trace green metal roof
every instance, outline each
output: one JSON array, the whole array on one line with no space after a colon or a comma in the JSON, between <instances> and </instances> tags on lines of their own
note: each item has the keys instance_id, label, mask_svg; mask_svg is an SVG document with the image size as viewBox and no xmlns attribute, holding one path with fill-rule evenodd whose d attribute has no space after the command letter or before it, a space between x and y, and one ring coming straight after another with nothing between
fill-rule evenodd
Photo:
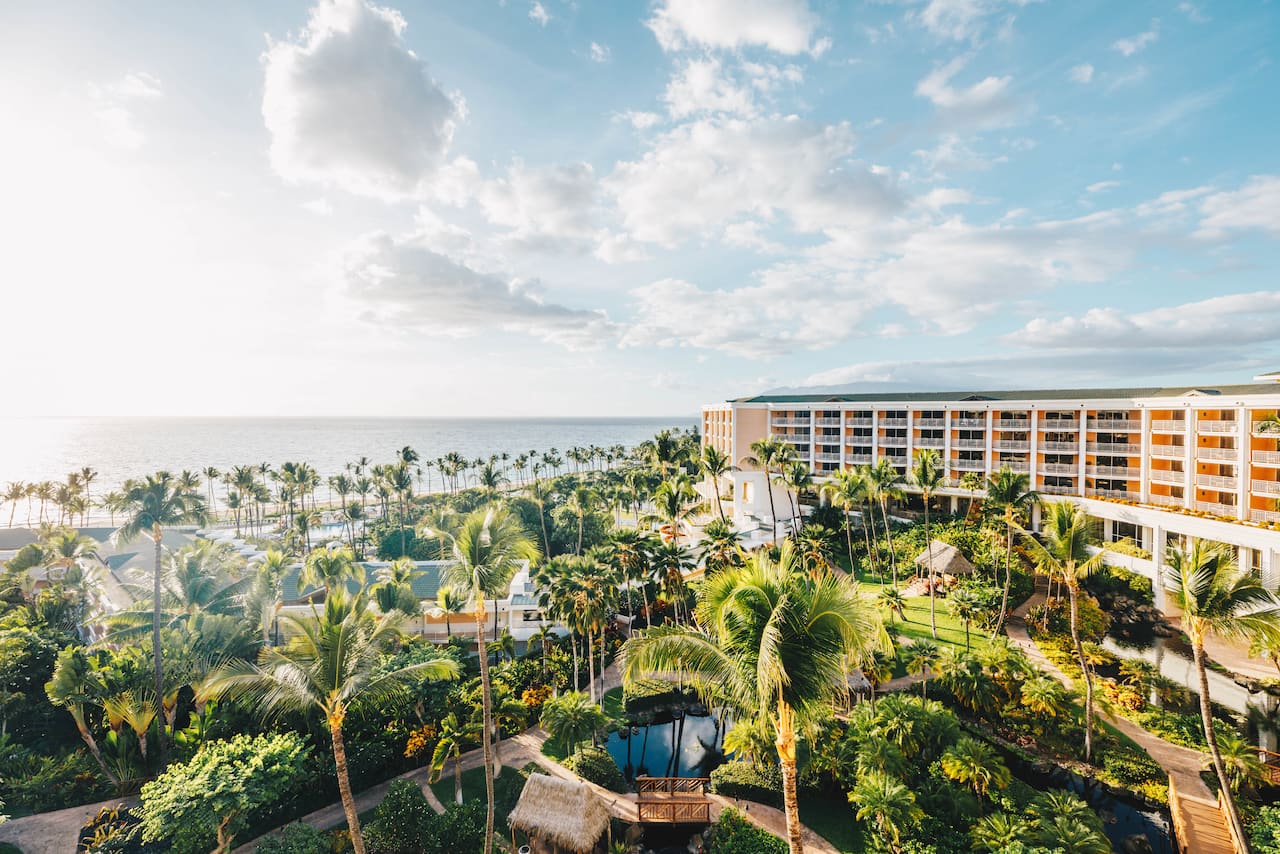
<instances>
[{"instance_id":1,"label":"green metal roof","mask_svg":"<svg viewBox=\"0 0 1280 854\"><path fill-rule=\"evenodd\" d=\"M420 600L435 601L441 582L442 571L448 562L434 561L420 561L416 563L420 573L414 578L411 588L415 596ZM320 588L312 587L302 591L298 591L298 578L301 571L301 564L294 564L287 569L282 579L284 601L288 603L302 601L312 594L318 592ZM367 582L372 584L378 569L387 566L388 562L362 562ZM350 592L355 593L360 587L355 581L348 581L347 586Z\"/></svg>"},{"instance_id":2,"label":"green metal roof","mask_svg":"<svg viewBox=\"0 0 1280 854\"><path fill-rule=\"evenodd\" d=\"M1064 389L868 393L864 394L826 393L820 392L755 396L731 399L729 403L802 403L806 404L827 403L926 402L953 403L970 402L1037 401L1092 399L1126 399L1160 397L1175 398L1194 393L1207 396L1258 394L1280 394L1280 385L1272 382L1213 386Z\"/></svg>"}]
</instances>

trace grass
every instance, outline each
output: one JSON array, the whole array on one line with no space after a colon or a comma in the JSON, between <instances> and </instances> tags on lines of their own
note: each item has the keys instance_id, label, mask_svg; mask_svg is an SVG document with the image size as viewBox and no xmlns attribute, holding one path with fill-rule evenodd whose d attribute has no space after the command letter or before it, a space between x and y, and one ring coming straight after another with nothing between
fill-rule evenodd
<instances>
[{"instance_id":1,"label":"grass","mask_svg":"<svg viewBox=\"0 0 1280 854\"><path fill-rule=\"evenodd\" d=\"M483 800L486 796L483 766L462 771L462 788L464 802L477 799ZM440 780L430 785L437 798L446 806L454 802L455 794L455 782L453 773L448 768ZM518 770L505 764L501 770L499 779L515 781L520 776Z\"/></svg>"},{"instance_id":2,"label":"grass","mask_svg":"<svg viewBox=\"0 0 1280 854\"><path fill-rule=\"evenodd\" d=\"M861 854L867 849L861 824L855 819L853 808L845 798L838 795L825 795L807 792L802 792L799 799L800 815L802 823L821 836L843 854Z\"/></svg>"},{"instance_id":3,"label":"grass","mask_svg":"<svg viewBox=\"0 0 1280 854\"><path fill-rule=\"evenodd\" d=\"M612 720L620 720L624 718L623 689L620 687L616 687L606 692L603 699L603 709L605 716Z\"/></svg>"},{"instance_id":4,"label":"grass","mask_svg":"<svg viewBox=\"0 0 1280 854\"><path fill-rule=\"evenodd\" d=\"M894 621L899 628L901 637L906 640L933 639L930 625L929 596L906 597L905 620L895 616ZM945 596L938 596L935 600L936 621L938 630L937 643L965 648L965 628L963 622L950 613ZM871 596L878 593L881 587L888 586L888 581L883 582L872 573L861 571L855 577ZM970 628L970 648L975 651L983 649L989 644L989 636L975 625ZM900 575L900 586L905 586L906 576Z\"/></svg>"}]
</instances>

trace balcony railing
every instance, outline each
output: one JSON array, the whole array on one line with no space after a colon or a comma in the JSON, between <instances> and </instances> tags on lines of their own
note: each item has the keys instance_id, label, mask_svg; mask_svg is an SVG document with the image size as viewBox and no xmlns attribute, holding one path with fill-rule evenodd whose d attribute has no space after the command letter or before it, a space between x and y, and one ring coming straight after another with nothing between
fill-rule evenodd
<instances>
[{"instance_id":1,"label":"balcony railing","mask_svg":"<svg viewBox=\"0 0 1280 854\"><path fill-rule=\"evenodd\" d=\"M993 448L997 450L1008 451L1029 451L1030 445L1029 441L1011 440L997 440L993 442Z\"/></svg>"},{"instance_id":2,"label":"balcony railing","mask_svg":"<svg viewBox=\"0 0 1280 854\"><path fill-rule=\"evenodd\" d=\"M1045 419L1038 422L1038 430L1051 431L1057 430L1068 431L1075 431L1079 429L1080 423L1078 419Z\"/></svg>"},{"instance_id":3,"label":"balcony railing","mask_svg":"<svg viewBox=\"0 0 1280 854\"><path fill-rule=\"evenodd\" d=\"M845 424L849 426L868 427L872 426L873 419L869 417L852 417L846 419Z\"/></svg>"},{"instance_id":4,"label":"balcony railing","mask_svg":"<svg viewBox=\"0 0 1280 854\"><path fill-rule=\"evenodd\" d=\"M1227 434L1233 434L1237 432L1239 427L1239 423L1235 421L1211 420L1204 420L1196 422L1196 428L1198 433Z\"/></svg>"},{"instance_id":5,"label":"balcony railing","mask_svg":"<svg viewBox=\"0 0 1280 854\"><path fill-rule=\"evenodd\" d=\"M838 463L841 461L841 455L837 453L820 452L813 454L814 461Z\"/></svg>"},{"instance_id":6,"label":"balcony railing","mask_svg":"<svg viewBox=\"0 0 1280 854\"><path fill-rule=\"evenodd\" d=\"M1094 442L1087 442L1087 450L1092 453L1119 454L1137 453L1141 452L1141 445L1128 443Z\"/></svg>"},{"instance_id":7,"label":"balcony railing","mask_svg":"<svg viewBox=\"0 0 1280 854\"><path fill-rule=\"evenodd\" d=\"M1095 430L1136 431L1141 430L1141 423L1138 421L1111 419L1091 419L1088 423L1088 429Z\"/></svg>"},{"instance_id":8,"label":"balcony railing","mask_svg":"<svg viewBox=\"0 0 1280 854\"><path fill-rule=\"evenodd\" d=\"M1015 430L1026 431L1030 429L1030 419L996 419L993 423L996 429L1003 430Z\"/></svg>"},{"instance_id":9,"label":"balcony railing","mask_svg":"<svg viewBox=\"0 0 1280 854\"><path fill-rule=\"evenodd\" d=\"M1280 512L1254 509L1250 511L1250 520L1257 522L1280 522Z\"/></svg>"},{"instance_id":10,"label":"balcony railing","mask_svg":"<svg viewBox=\"0 0 1280 854\"><path fill-rule=\"evenodd\" d=\"M1238 459L1240 454L1239 449L1229 448L1197 447L1195 455L1198 459L1213 460L1223 460L1234 461Z\"/></svg>"},{"instance_id":11,"label":"balcony railing","mask_svg":"<svg viewBox=\"0 0 1280 854\"><path fill-rule=\"evenodd\" d=\"M846 436L845 443L848 446L856 446L869 447L872 443L874 439L870 436Z\"/></svg>"},{"instance_id":12,"label":"balcony railing","mask_svg":"<svg viewBox=\"0 0 1280 854\"><path fill-rule=\"evenodd\" d=\"M1270 424L1274 426L1275 422L1261 421L1254 421L1251 426L1252 431L1255 435L1270 436L1280 438L1280 430L1274 429L1265 431L1262 429L1264 424Z\"/></svg>"},{"instance_id":13,"label":"balcony railing","mask_svg":"<svg viewBox=\"0 0 1280 854\"><path fill-rule=\"evenodd\" d=\"M945 447L945 440L941 437L920 437L915 440L915 446L921 448L930 448L941 449Z\"/></svg>"},{"instance_id":14,"label":"balcony railing","mask_svg":"<svg viewBox=\"0 0 1280 854\"><path fill-rule=\"evenodd\" d=\"M1252 479L1251 482L1251 491L1259 494L1280 495L1280 481Z\"/></svg>"},{"instance_id":15,"label":"balcony railing","mask_svg":"<svg viewBox=\"0 0 1280 854\"><path fill-rule=\"evenodd\" d=\"M1046 484L1037 491L1045 494L1056 495L1079 495L1080 491L1077 487Z\"/></svg>"},{"instance_id":16,"label":"balcony railing","mask_svg":"<svg viewBox=\"0 0 1280 854\"><path fill-rule=\"evenodd\" d=\"M1048 463L1037 467L1041 473L1052 474L1078 475L1079 471L1079 466L1074 464Z\"/></svg>"},{"instance_id":17,"label":"balcony railing","mask_svg":"<svg viewBox=\"0 0 1280 854\"><path fill-rule=\"evenodd\" d=\"M946 427L946 418L920 418L915 421L915 426L921 428L942 428Z\"/></svg>"},{"instance_id":18,"label":"balcony railing","mask_svg":"<svg viewBox=\"0 0 1280 854\"><path fill-rule=\"evenodd\" d=\"M872 458L870 454L846 454L846 463L853 465L863 465L872 463Z\"/></svg>"},{"instance_id":19,"label":"balcony railing","mask_svg":"<svg viewBox=\"0 0 1280 854\"><path fill-rule=\"evenodd\" d=\"M1280 452L1274 451L1254 451L1251 459L1254 464L1270 467L1280 467Z\"/></svg>"},{"instance_id":20,"label":"balcony railing","mask_svg":"<svg viewBox=\"0 0 1280 854\"><path fill-rule=\"evenodd\" d=\"M1185 432L1186 426L1186 422L1182 420L1154 420L1150 423L1152 432L1171 433L1181 433Z\"/></svg>"},{"instance_id":21,"label":"balcony railing","mask_svg":"<svg viewBox=\"0 0 1280 854\"><path fill-rule=\"evenodd\" d=\"M985 439L954 439L951 447L967 449L985 449L986 445Z\"/></svg>"},{"instance_id":22,"label":"balcony railing","mask_svg":"<svg viewBox=\"0 0 1280 854\"><path fill-rule=\"evenodd\" d=\"M905 418L880 418L878 424L882 427L904 427L908 426L908 420Z\"/></svg>"},{"instance_id":23,"label":"balcony railing","mask_svg":"<svg viewBox=\"0 0 1280 854\"><path fill-rule=\"evenodd\" d=\"M985 428L988 421L984 418L958 418L952 420L952 427L969 428Z\"/></svg>"},{"instance_id":24,"label":"balcony railing","mask_svg":"<svg viewBox=\"0 0 1280 854\"><path fill-rule=\"evenodd\" d=\"M1238 480L1234 477L1201 474L1196 476L1195 482L1198 486L1206 488L1236 490L1238 487Z\"/></svg>"},{"instance_id":25,"label":"balcony railing","mask_svg":"<svg viewBox=\"0 0 1280 854\"><path fill-rule=\"evenodd\" d=\"M966 471L985 471L986 466L983 460L952 459L950 462L950 467L955 470Z\"/></svg>"},{"instance_id":26,"label":"balcony railing","mask_svg":"<svg viewBox=\"0 0 1280 854\"><path fill-rule=\"evenodd\" d=\"M1074 441L1068 442L1054 441L1040 443L1039 447L1042 451L1065 452L1077 452L1079 448L1079 443Z\"/></svg>"},{"instance_id":27,"label":"balcony railing","mask_svg":"<svg viewBox=\"0 0 1280 854\"><path fill-rule=\"evenodd\" d=\"M1150 494L1148 498L1148 503L1155 505L1177 507L1184 507L1184 499L1178 496L1174 496L1157 494Z\"/></svg>"},{"instance_id":28,"label":"balcony railing","mask_svg":"<svg viewBox=\"0 0 1280 854\"><path fill-rule=\"evenodd\" d=\"M878 445L886 447L905 447L907 443L906 437L881 437L878 441Z\"/></svg>"},{"instance_id":29,"label":"balcony railing","mask_svg":"<svg viewBox=\"0 0 1280 854\"><path fill-rule=\"evenodd\" d=\"M1030 469L1029 463L1024 461L1018 461L1000 460L995 463L996 468L1002 468L1006 467L1016 473L1020 473L1025 474L1029 473Z\"/></svg>"},{"instance_id":30,"label":"balcony railing","mask_svg":"<svg viewBox=\"0 0 1280 854\"><path fill-rule=\"evenodd\" d=\"M1137 468L1117 466L1102 466L1088 466L1086 472L1090 476L1115 477L1130 479L1135 479L1139 478L1141 474L1141 470Z\"/></svg>"},{"instance_id":31,"label":"balcony railing","mask_svg":"<svg viewBox=\"0 0 1280 854\"><path fill-rule=\"evenodd\" d=\"M1141 499L1140 493L1131 492L1126 490L1110 489L1090 489L1086 491L1086 495L1090 497L1097 497L1137 501Z\"/></svg>"},{"instance_id":32,"label":"balcony railing","mask_svg":"<svg viewBox=\"0 0 1280 854\"><path fill-rule=\"evenodd\" d=\"M1212 502L1195 502L1194 509L1204 512L1234 518L1238 515L1236 506Z\"/></svg>"},{"instance_id":33,"label":"balcony railing","mask_svg":"<svg viewBox=\"0 0 1280 854\"><path fill-rule=\"evenodd\" d=\"M1181 445L1165 445L1153 444L1149 446L1150 456L1165 459L1183 459L1186 451L1186 447Z\"/></svg>"},{"instance_id":34,"label":"balcony railing","mask_svg":"<svg viewBox=\"0 0 1280 854\"><path fill-rule=\"evenodd\" d=\"M771 420L771 424L776 427L809 427L811 423L809 419L781 418L776 418Z\"/></svg>"},{"instance_id":35,"label":"balcony railing","mask_svg":"<svg viewBox=\"0 0 1280 854\"><path fill-rule=\"evenodd\" d=\"M841 418L837 417L820 417L813 420L814 423L819 426L841 426L842 422Z\"/></svg>"},{"instance_id":36,"label":"balcony railing","mask_svg":"<svg viewBox=\"0 0 1280 854\"><path fill-rule=\"evenodd\" d=\"M1150 479L1154 482L1177 485L1185 484L1186 472L1157 469L1152 469L1150 473Z\"/></svg>"}]
</instances>

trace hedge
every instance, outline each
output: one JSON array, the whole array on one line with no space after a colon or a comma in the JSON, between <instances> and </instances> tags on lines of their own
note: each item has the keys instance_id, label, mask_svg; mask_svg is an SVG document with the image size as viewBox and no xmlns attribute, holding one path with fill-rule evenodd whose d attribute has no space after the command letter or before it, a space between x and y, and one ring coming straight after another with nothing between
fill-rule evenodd
<instances>
[{"instance_id":1,"label":"hedge","mask_svg":"<svg viewBox=\"0 0 1280 854\"><path fill-rule=\"evenodd\" d=\"M786 842L770 833L750 823L742 813L732 808L726 808L721 813L717 822L713 828L708 849L709 854L744 854L749 851L753 854L786 854L788 847Z\"/></svg>"},{"instance_id":2,"label":"hedge","mask_svg":"<svg viewBox=\"0 0 1280 854\"><path fill-rule=\"evenodd\" d=\"M742 761L731 761L723 764L712 771L710 775L712 792L723 796L758 802L779 808L783 806L781 770L777 765L768 765L758 768L750 763Z\"/></svg>"},{"instance_id":3,"label":"hedge","mask_svg":"<svg viewBox=\"0 0 1280 854\"><path fill-rule=\"evenodd\" d=\"M611 754L604 749L588 747L580 750L563 760L561 764L581 777L600 786L616 792L625 792L627 787L621 771Z\"/></svg>"}]
</instances>

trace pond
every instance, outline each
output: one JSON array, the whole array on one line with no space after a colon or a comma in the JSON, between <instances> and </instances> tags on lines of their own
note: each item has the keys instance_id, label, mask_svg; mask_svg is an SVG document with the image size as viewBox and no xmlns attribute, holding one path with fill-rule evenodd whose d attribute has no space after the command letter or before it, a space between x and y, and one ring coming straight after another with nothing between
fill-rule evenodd
<instances>
[{"instance_id":1,"label":"pond","mask_svg":"<svg viewBox=\"0 0 1280 854\"><path fill-rule=\"evenodd\" d=\"M617 730L609 736L606 747L622 770L626 781L631 782L636 776L670 777L705 777L726 759L720 746L723 733L716 716L683 714L680 718L663 723L654 723Z\"/></svg>"}]
</instances>

